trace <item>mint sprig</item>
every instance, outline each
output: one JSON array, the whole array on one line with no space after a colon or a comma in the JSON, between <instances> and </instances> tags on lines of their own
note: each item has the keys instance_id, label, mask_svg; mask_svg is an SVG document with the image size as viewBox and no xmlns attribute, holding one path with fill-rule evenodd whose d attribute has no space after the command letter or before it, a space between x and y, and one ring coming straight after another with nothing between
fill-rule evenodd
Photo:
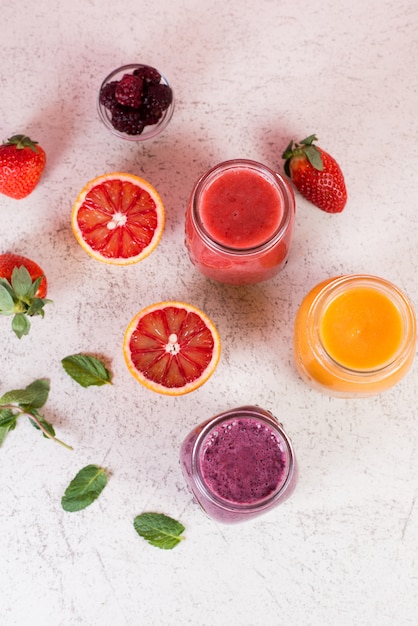
<instances>
[{"instance_id":1,"label":"mint sprig","mask_svg":"<svg viewBox=\"0 0 418 626\"><path fill-rule=\"evenodd\" d=\"M152 545L162 549L172 549L176 546L185 538L180 535L185 531L185 527L181 523L170 517L161 513L145 512L135 517L134 522L134 527L137 533Z\"/></svg>"},{"instance_id":2,"label":"mint sprig","mask_svg":"<svg viewBox=\"0 0 418 626\"><path fill-rule=\"evenodd\" d=\"M72 447L62 441L55 436L55 431L52 425L41 415L39 411L45 404L49 395L50 387L48 380L44 379L37 379L25 388L11 390L7 392L0 397L0 446L8 433L16 427L17 420L20 415L26 415L34 427L42 431L43 435L48 438L53 440L67 448L72 450Z\"/></svg>"},{"instance_id":3,"label":"mint sprig","mask_svg":"<svg viewBox=\"0 0 418 626\"><path fill-rule=\"evenodd\" d=\"M61 501L62 507L66 512L75 512L85 508L95 501L103 490L107 483L107 473L105 469L93 464L90 464L79 471L66 489Z\"/></svg>"},{"instance_id":4,"label":"mint sprig","mask_svg":"<svg viewBox=\"0 0 418 626\"><path fill-rule=\"evenodd\" d=\"M95 385L100 386L106 384L111 384L111 374L102 361L95 357L80 353L65 357L61 361L63 367L67 374L83 387L87 387Z\"/></svg>"}]
</instances>

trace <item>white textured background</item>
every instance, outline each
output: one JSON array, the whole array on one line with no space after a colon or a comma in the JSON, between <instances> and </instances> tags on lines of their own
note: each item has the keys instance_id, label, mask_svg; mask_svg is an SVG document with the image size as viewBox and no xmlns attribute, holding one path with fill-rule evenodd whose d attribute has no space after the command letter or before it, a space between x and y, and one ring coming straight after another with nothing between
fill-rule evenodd
<instances>
[{"instance_id":1,"label":"white textured background","mask_svg":"<svg viewBox=\"0 0 418 626\"><path fill-rule=\"evenodd\" d=\"M54 423L59 437L75 445L72 453L42 438L23 418L0 450L0 626L416 626L418 622L418 362L399 386L378 397L355 401L331 399L309 389L297 378L291 357L292 324L299 302L312 285L334 274L360 272L380 274L405 290L418 308L417 129L418 6L415 0L257 0L152 0L0 1L2 32L0 43L0 140L22 131L41 141L49 160L41 184L26 200L16 201L0 196L1 248L34 257L47 273L53 306L33 322L31 334L20 341L11 334L8 318L0 319L0 393L46 376L52 385L44 416ZM350 199L343 214L329 217L297 196L297 225L289 263L280 276L263 285L241 288L212 283L198 275L188 260L183 243L184 211L193 183L207 168L232 157L252 158L282 170L280 155L291 138L300 139L316 131L322 147L336 156L345 174ZM300 466L300 483L292 499L263 518L237 526L222 526L208 519L190 497L177 460L181 441L194 425L221 410L255 402L279 416L293 440ZM216 373L200 390L181 398L164 398L138 386L124 364L121 346L126 325L141 307L165 299L181 299L201 307L219 327L224 350ZM158 189L167 207L167 227L157 250L138 266L111 268L92 259L77 245L70 228L71 206L83 184L95 176L118 169L144 176ZM143 146L115 139L97 120L96 97L101 80L115 67L131 62L151 63L168 75L178 101L170 127L158 138ZM112 476L97 503L73 515L62 511L59 500L70 479L87 463L106 465ZM179 519L186 525L186 540L170 553L150 546L133 531L132 518L145 510L158 510ZM77 351L103 355L113 371L113 387L82 389L62 371L60 359Z\"/></svg>"}]
</instances>

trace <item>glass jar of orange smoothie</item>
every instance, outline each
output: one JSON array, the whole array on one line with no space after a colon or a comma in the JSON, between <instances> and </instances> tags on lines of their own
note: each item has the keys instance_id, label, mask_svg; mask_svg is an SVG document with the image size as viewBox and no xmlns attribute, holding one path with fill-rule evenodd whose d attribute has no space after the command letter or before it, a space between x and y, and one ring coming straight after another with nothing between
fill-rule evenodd
<instances>
[{"instance_id":1,"label":"glass jar of orange smoothie","mask_svg":"<svg viewBox=\"0 0 418 626\"><path fill-rule=\"evenodd\" d=\"M384 391L399 382L409 370L415 355L417 334L415 312L409 299L401 290L387 280L375 276L358 274L336 277L323 281L311 290L302 301L295 320L294 337L294 358L299 374L311 387L331 395L346 397L365 397Z\"/></svg>"},{"instance_id":2,"label":"glass jar of orange smoothie","mask_svg":"<svg viewBox=\"0 0 418 626\"><path fill-rule=\"evenodd\" d=\"M293 232L295 212L295 202L292 189L285 179L261 163L244 159L235 159L218 164L199 179L193 189L186 213L185 241L191 261L202 274L211 279L229 284L242 285L260 282L272 278L284 267L288 258Z\"/></svg>"}]
</instances>

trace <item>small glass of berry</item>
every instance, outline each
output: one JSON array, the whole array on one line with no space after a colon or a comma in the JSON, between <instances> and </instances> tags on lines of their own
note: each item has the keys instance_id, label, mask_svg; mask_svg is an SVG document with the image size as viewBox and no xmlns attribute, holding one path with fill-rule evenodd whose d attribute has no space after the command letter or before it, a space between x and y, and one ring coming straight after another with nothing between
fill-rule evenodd
<instances>
[{"instance_id":1,"label":"small glass of berry","mask_svg":"<svg viewBox=\"0 0 418 626\"><path fill-rule=\"evenodd\" d=\"M140 64L128 64L113 71L105 78L101 85L98 98L98 110L100 118L104 124L112 133L121 138L133 141L144 141L155 137L165 129L171 119L174 109L174 99L172 89L167 79L157 70L151 66Z\"/></svg>"}]
</instances>

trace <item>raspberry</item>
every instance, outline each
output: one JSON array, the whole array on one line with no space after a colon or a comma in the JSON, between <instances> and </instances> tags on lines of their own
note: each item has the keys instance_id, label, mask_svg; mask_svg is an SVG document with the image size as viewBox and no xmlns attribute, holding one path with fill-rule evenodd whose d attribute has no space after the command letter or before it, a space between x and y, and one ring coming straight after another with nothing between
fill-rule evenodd
<instances>
[{"instance_id":1,"label":"raspberry","mask_svg":"<svg viewBox=\"0 0 418 626\"><path fill-rule=\"evenodd\" d=\"M140 116L139 110L127 107L120 106L113 108L112 115L112 119L111 121L113 126L117 131L132 135L137 135L141 134L145 126L144 122Z\"/></svg>"},{"instance_id":2,"label":"raspberry","mask_svg":"<svg viewBox=\"0 0 418 626\"><path fill-rule=\"evenodd\" d=\"M116 99L115 92L118 81L113 81L108 83L101 88L100 95L100 103L107 108L111 110L115 106L118 104Z\"/></svg>"},{"instance_id":3,"label":"raspberry","mask_svg":"<svg viewBox=\"0 0 418 626\"><path fill-rule=\"evenodd\" d=\"M115 95L118 102L122 105L137 108L141 105L142 99L143 81L141 77L131 74L125 74L121 80L118 83L115 90Z\"/></svg>"},{"instance_id":4,"label":"raspberry","mask_svg":"<svg viewBox=\"0 0 418 626\"><path fill-rule=\"evenodd\" d=\"M155 85L159 84L161 79L161 75L155 68L145 65L141 65L140 67L134 70L133 74L142 78L144 82L148 85L155 84Z\"/></svg>"}]
</instances>

